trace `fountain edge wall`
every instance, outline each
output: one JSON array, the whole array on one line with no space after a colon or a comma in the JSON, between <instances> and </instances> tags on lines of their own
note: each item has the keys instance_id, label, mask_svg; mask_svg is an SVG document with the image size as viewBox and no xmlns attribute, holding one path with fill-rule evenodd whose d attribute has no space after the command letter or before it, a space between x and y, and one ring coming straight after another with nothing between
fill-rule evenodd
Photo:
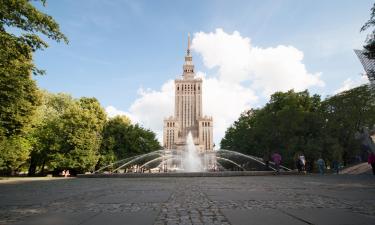
<instances>
[{"instance_id":1,"label":"fountain edge wall","mask_svg":"<svg viewBox=\"0 0 375 225\"><path fill-rule=\"evenodd\" d=\"M242 176L262 176L285 175L299 175L303 174L296 171L284 171L277 173L273 171L227 171L225 172L192 172L170 173L124 173L102 174L78 174L77 177L82 178L133 178L156 177L221 177Z\"/></svg>"}]
</instances>

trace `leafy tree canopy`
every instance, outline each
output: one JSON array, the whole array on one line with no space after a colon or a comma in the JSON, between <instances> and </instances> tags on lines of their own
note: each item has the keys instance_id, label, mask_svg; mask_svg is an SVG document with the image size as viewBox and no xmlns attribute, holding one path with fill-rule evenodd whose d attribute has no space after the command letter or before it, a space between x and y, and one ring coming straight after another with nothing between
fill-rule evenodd
<instances>
[{"instance_id":1,"label":"leafy tree canopy","mask_svg":"<svg viewBox=\"0 0 375 225\"><path fill-rule=\"evenodd\" d=\"M261 157L274 151L279 151L283 156L285 165L293 167L296 154L304 153L308 160L313 161L321 155L328 161L337 160L343 160L344 163L349 163L356 155L361 154L361 146L359 141L355 137L356 132L363 127L372 127L375 123L375 106L369 90L366 85L364 85L333 96L322 101L318 95L311 96L307 91L299 92L290 91L286 92L277 92L271 96L270 102L266 104L263 108L250 110L242 114L238 120L227 130L225 135L221 142L221 148L232 150Z\"/></svg>"},{"instance_id":2,"label":"leafy tree canopy","mask_svg":"<svg viewBox=\"0 0 375 225\"><path fill-rule=\"evenodd\" d=\"M365 52L365 55L370 58L375 58L375 30L373 30L366 40L366 45L365 43L364 48L367 52ZM371 9L370 18L361 28L361 32L362 32L370 28L371 27L375 26L375 2L373 6Z\"/></svg>"},{"instance_id":3,"label":"leafy tree canopy","mask_svg":"<svg viewBox=\"0 0 375 225\"><path fill-rule=\"evenodd\" d=\"M144 129L138 125L132 125L129 118L125 116L117 116L108 120L104 128L103 135L103 140L100 151L101 157L98 166L103 166L118 160L137 155L150 152L152 151L159 150L161 147L158 141L157 141L155 133L149 130Z\"/></svg>"},{"instance_id":4,"label":"leafy tree canopy","mask_svg":"<svg viewBox=\"0 0 375 225\"><path fill-rule=\"evenodd\" d=\"M31 123L35 110L40 103L37 87L35 82L31 77L31 71L35 74L43 74L42 70L37 69L32 60L32 53L38 49L42 49L48 46L37 34L44 35L48 38L58 41L63 41L67 43L67 38L60 32L58 24L54 21L52 17L41 12L32 5L31 1L23 0L0 0L0 125L4 130L4 135L8 136L19 135L26 130Z\"/></svg>"},{"instance_id":5,"label":"leafy tree canopy","mask_svg":"<svg viewBox=\"0 0 375 225\"><path fill-rule=\"evenodd\" d=\"M106 115L104 110L95 98L86 98L74 99L70 96L65 94L54 94L44 93L43 105L40 109L39 117L40 121L32 134L36 141L34 148L31 154L31 162L29 172L32 174L36 172L38 165L43 170L45 166L50 170L58 169L71 169L79 172L91 170L96 164L99 157L99 149L102 139L102 132L106 119Z\"/></svg>"}]
</instances>

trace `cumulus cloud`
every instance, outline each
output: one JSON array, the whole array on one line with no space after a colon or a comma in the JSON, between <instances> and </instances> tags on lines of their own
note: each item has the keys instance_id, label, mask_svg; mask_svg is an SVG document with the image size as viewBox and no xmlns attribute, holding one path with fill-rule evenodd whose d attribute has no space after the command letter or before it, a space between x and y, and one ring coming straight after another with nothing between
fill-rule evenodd
<instances>
[{"instance_id":1,"label":"cumulus cloud","mask_svg":"<svg viewBox=\"0 0 375 225\"><path fill-rule=\"evenodd\" d=\"M132 121L140 124L144 127L153 130L157 135L160 142L162 143L163 119L169 116L173 115L174 105L174 80L169 80L162 86L160 90L147 90L139 89L138 93L138 97L134 103L130 106L129 110L129 114L132 115Z\"/></svg>"},{"instance_id":2,"label":"cumulus cloud","mask_svg":"<svg viewBox=\"0 0 375 225\"><path fill-rule=\"evenodd\" d=\"M199 32L195 34L192 47L197 53L201 55L205 66L209 68L217 68L219 78L225 82L238 83L245 81L250 81L250 87L256 91L259 91L266 97L276 91L286 91L290 89L303 90L312 86L324 86L324 82L320 78L321 73L308 73L303 62L303 52L292 46L288 46L280 45L276 47L263 48L252 46L249 38L243 37L236 31L231 34L225 32L221 29L216 29L216 31L209 33Z\"/></svg>"},{"instance_id":3,"label":"cumulus cloud","mask_svg":"<svg viewBox=\"0 0 375 225\"><path fill-rule=\"evenodd\" d=\"M303 63L303 53L294 47L280 45L276 47L263 48L252 46L250 38L242 37L240 33L236 31L231 34L225 32L221 29L211 33L199 32L195 34L192 43L192 49L202 57L204 66L210 69L218 69L213 73L207 75L203 72L198 72L197 76L203 78L203 114L213 116L214 124L214 141L218 145L226 130L239 116L242 112L259 103L259 98L267 97L275 91L285 91L290 89L303 90L312 86L323 86L324 82L320 78L320 73L309 73ZM133 121L141 124L145 127L151 129L157 133L159 141L162 142L163 119L173 115L174 99L174 80L169 80L158 90L139 90L138 97L127 112Z\"/></svg>"},{"instance_id":4,"label":"cumulus cloud","mask_svg":"<svg viewBox=\"0 0 375 225\"><path fill-rule=\"evenodd\" d=\"M336 94L353 88L369 82L368 77L366 75L362 75L364 76L359 77L356 79L348 78L342 83L341 87L336 90L335 91L334 93Z\"/></svg>"},{"instance_id":5,"label":"cumulus cloud","mask_svg":"<svg viewBox=\"0 0 375 225\"><path fill-rule=\"evenodd\" d=\"M105 109L105 110L107 114L110 118L114 117L118 115L122 115L129 116L129 114L124 111L122 111L118 109L111 105L109 107L108 105Z\"/></svg>"},{"instance_id":6,"label":"cumulus cloud","mask_svg":"<svg viewBox=\"0 0 375 225\"><path fill-rule=\"evenodd\" d=\"M252 90L241 85L236 83L229 83L214 77L207 78L203 75L203 113L213 117L214 125L214 142L218 145L221 139L224 135L226 130L234 121L238 119L239 115L247 109L249 109L253 104L257 102L258 98Z\"/></svg>"},{"instance_id":7,"label":"cumulus cloud","mask_svg":"<svg viewBox=\"0 0 375 225\"><path fill-rule=\"evenodd\" d=\"M202 78L203 82L203 114L205 115L212 116L214 121L214 142L218 145L225 132L227 127L229 127L238 117L241 113L250 108L253 104L257 102L258 98L252 90L236 83L229 83L219 79L216 77L207 77L204 72L199 71L195 76Z\"/></svg>"}]
</instances>

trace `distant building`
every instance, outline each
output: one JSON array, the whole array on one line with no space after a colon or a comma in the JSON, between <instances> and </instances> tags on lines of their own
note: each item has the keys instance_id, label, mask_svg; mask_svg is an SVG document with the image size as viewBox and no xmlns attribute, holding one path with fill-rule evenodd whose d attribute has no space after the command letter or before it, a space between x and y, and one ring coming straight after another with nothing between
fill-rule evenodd
<instances>
[{"instance_id":1,"label":"distant building","mask_svg":"<svg viewBox=\"0 0 375 225\"><path fill-rule=\"evenodd\" d=\"M202 152L205 151L209 151L213 149L213 122L212 117L203 116L202 111L202 79L195 77L194 65L192 60L192 56L190 50L190 34L188 37L188 45L183 68L183 73L181 78L175 80L175 99L174 116L164 119L163 140L164 149L183 149L186 144L186 138L189 132L191 132L193 137L194 143L198 151Z\"/></svg>"}]
</instances>

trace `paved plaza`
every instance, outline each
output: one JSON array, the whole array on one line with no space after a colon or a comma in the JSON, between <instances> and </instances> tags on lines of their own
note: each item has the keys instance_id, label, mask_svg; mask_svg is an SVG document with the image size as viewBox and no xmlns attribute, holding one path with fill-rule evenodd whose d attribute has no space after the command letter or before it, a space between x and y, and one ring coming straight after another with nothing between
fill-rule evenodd
<instances>
[{"instance_id":1,"label":"paved plaza","mask_svg":"<svg viewBox=\"0 0 375 225\"><path fill-rule=\"evenodd\" d=\"M375 224L375 178L370 175L363 176L332 175L328 176L257 176L235 177L208 177L128 178L75 178L69 179L0 181L0 224L35 225L87 225L154 224L158 225L165 224L282 224L290 225L299 224L357 224Z\"/></svg>"}]
</instances>

